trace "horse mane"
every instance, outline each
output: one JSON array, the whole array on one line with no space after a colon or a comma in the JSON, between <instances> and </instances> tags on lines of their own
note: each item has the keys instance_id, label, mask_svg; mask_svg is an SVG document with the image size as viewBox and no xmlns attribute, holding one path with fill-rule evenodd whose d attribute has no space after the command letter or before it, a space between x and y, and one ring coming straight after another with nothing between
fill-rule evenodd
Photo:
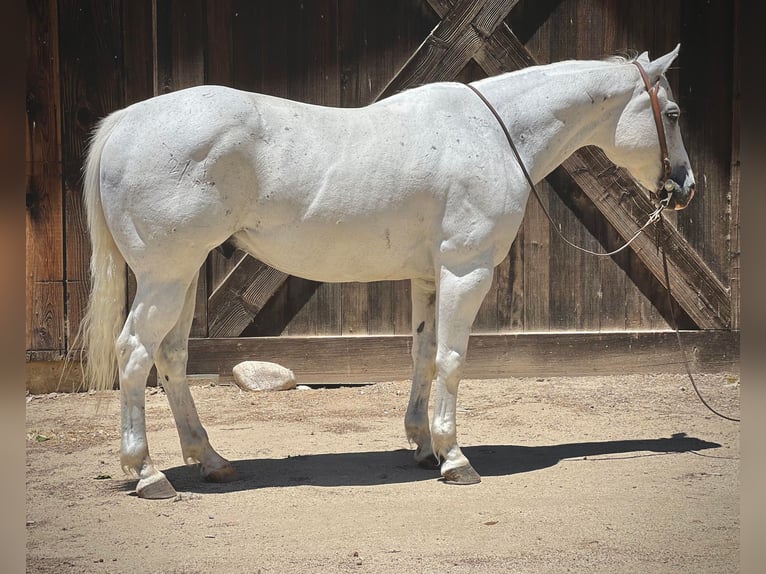
<instances>
[{"instance_id":1,"label":"horse mane","mask_svg":"<svg viewBox=\"0 0 766 574\"><path fill-rule=\"evenodd\" d=\"M631 49L626 50L616 54L604 57L603 61L612 63L617 64L624 64L631 63L637 60L640 54L637 50Z\"/></svg>"}]
</instances>

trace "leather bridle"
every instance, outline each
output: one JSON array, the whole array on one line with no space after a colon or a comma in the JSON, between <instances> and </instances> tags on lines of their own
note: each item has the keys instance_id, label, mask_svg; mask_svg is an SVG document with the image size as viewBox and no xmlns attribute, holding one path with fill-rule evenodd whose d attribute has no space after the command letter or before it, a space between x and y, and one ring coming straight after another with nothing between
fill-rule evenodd
<instances>
[{"instance_id":1,"label":"leather bridle","mask_svg":"<svg viewBox=\"0 0 766 574\"><path fill-rule=\"evenodd\" d=\"M661 160L663 167L663 177L659 184L659 190L667 192L667 196L659 200L669 202L673 188L672 184L669 186L666 185L671 178L671 163L669 157L667 143L660 105L658 97L659 81L652 85L642 65L637 61L631 62L636 66L643 81L649 96L659 140Z\"/></svg>"}]
</instances>

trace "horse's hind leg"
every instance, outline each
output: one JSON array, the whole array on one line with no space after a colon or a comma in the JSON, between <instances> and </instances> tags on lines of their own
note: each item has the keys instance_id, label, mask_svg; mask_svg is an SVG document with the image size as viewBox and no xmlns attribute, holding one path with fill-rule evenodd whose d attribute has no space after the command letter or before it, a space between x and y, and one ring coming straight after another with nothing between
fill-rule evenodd
<instances>
[{"instance_id":1,"label":"horse's hind leg","mask_svg":"<svg viewBox=\"0 0 766 574\"><path fill-rule=\"evenodd\" d=\"M438 468L439 464L432 451L428 412L429 396L435 371L436 343L435 303L436 289L434 282L413 279L411 283L412 301L412 321L413 345L412 349L413 367L412 387L405 419L405 428L408 440L416 444L415 459L424 468Z\"/></svg>"},{"instance_id":2,"label":"horse's hind leg","mask_svg":"<svg viewBox=\"0 0 766 574\"><path fill-rule=\"evenodd\" d=\"M458 388L466 356L470 329L482 302L491 285L492 275L492 265L463 269L442 267L437 298L437 313L438 345L436 359L436 383L434 412L431 430L434 454L441 461L441 473L446 482L454 484L471 484L480 482L480 478L458 446L456 435L456 405Z\"/></svg>"},{"instance_id":3,"label":"horse's hind leg","mask_svg":"<svg viewBox=\"0 0 766 574\"><path fill-rule=\"evenodd\" d=\"M183 310L176 324L166 336L160 345L155 362L157 367L158 377L165 390L175 421L181 444L184 461L188 464L199 463L202 477L207 480L215 482L224 482L236 479L236 473L232 465L215 451L210 445L207 434L200 422L194 402L187 383L186 372L188 353L188 338L194 312L197 278L195 277L187 291Z\"/></svg>"},{"instance_id":4,"label":"horse's hind leg","mask_svg":"<svg viewBox=\"0 0 766 574\"><path fill-rule=\"evenodd\" d=\"M138 290L122 331L116 342L120 386L122 421L122 439L120 457L123 470L136 472L139 477L136 493L142 498L167 498L175 496L176 492L163 473L156 469L149 455L145 418L145 389L147 377L161 342L177 322L184 304L184 298L189 282L152 280L144 277L138 277Z\"/></svg>"}]
</instances>

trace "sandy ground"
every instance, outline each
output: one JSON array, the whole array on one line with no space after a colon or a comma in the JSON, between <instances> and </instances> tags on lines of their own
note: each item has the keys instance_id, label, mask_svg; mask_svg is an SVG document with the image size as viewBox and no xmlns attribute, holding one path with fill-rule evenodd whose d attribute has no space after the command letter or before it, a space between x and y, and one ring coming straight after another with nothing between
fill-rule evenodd
<instances>
[{"instance_id":1,"label":"sandy ground","mask_svg":"<svg viewBox=\"0 0 766 574\"><path fill-rule=\"evenodd\" d=\"M55 394L27 397L27 573L366 573L370 572L681 573L730 573L739 572L739 425L712 416L698 401L684 376L645 376L464 381L460 388L458 429L461 445L484 481L476 486L451 486L439 482L437 473L416 467L404 435L403 418L410 386L404 381L373 385L249 394L229 385L194 386L192 390L214 446L234 462L242 479L222 486L199 481L196 468L184 466L166 398L158 389L147 389L147 414L151 454L180 493L176 500L147 501L134 496L136 479L124 476L119 465L119 418L117 393L109 394L97 414L95 396ZM736 416L739 410L739 378L735 373L698 376L701 389L716 408Z\"/></svg>"}]
</instances>

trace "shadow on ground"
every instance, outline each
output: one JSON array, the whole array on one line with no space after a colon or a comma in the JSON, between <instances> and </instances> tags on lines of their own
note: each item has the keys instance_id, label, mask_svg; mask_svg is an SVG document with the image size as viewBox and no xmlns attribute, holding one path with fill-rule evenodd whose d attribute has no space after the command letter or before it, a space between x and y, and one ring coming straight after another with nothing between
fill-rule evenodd
<instances>
[{"instance_id":1,"label":"shadow on ground","mask_svg":"<svg viewBox=\"0 0 766 574\"><path fill-rule=\"evenodd\" d=\"M348 486L366 486L414 482L439 478L438 471L421 469L414 463L411 450L400 449L393 451L354 452L304 455L277 459L264 458L233 461L240 478L233 482L222 484L207 483L201 480L196 466L179 466L165 470L165 474L177 490L204 494L223 493L264 488L310 485L327 487ZM608 458L629 458L695 451L720 447L722 445L678 433L666 438L574 443L544 446L492 445L462 447L464 452L480 475L485 477L510 475L535 471L553 466L563 460L612 455ZM120 488L127 490L135 489L136 481L125 481Z\"/></svg>"}]
</instances>

